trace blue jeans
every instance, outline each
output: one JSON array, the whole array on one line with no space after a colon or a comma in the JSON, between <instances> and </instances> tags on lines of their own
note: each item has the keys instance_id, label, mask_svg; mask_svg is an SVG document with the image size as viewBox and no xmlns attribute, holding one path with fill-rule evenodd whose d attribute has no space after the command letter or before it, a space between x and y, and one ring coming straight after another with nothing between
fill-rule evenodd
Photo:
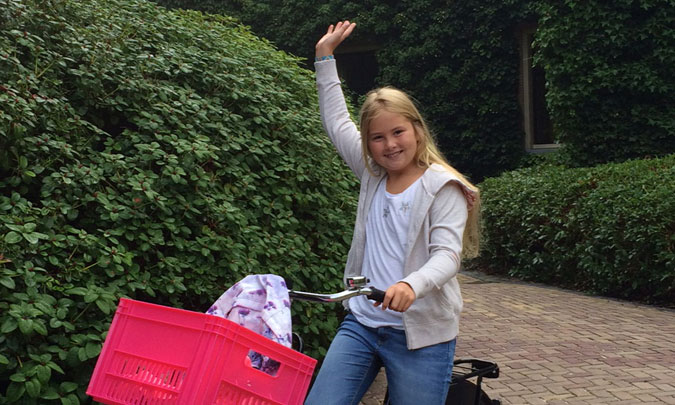
<instances>
[{"instance_id":1,"label":"blue jeans","mask_svg":"<svg viewBox=\"0 0 675 405\"><path fill-rule=\"evenodd\" d=\"M339 328L336 336L332 342L322 366L306 400L305 405L358 405L362 397L367 391L382 366L385 366L391 404L396 405L422 404L427 405L441 405L445 403L452 372L455 344L454 340L415 350L407 350L405 331L386 327L382 328L371 328L360 324L352 314L348 314Z\"/></svg>"}]
</instances>

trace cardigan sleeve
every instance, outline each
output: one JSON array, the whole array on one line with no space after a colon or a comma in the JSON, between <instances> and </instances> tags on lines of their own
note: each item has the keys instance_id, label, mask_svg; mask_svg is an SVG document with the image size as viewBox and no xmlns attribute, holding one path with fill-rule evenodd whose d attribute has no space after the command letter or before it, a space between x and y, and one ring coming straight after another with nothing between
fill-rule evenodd
<instances>
[{"instance_id":1,"label":"cardigan sleeve","mask_svg":"<svg viewBox=\"0 0 675 405\"><path fill-rule=\"evenodd\" d=\"M346 163L359 179L362 177L365 167L361 144L361 136L348 111L338 75L335 59L315 62L316 77L319 99L319 104L322 123L325 130L339 154Z\"/></svg>"},{"instance_id":2,"label":"cardigan sleeve","mask_svg":"<svg viewBox=\"0 0 675 405\"><path fill-rule=\"evenodd\" d=\"M411 273L402 280L410 285L418 298L422 298L433 289L438 289L458 274L461 263L462 239L468 216L467 201L459 185L455 181L450 181L439 190L429 210L428 259L419 269Z\"/></svg>"}]
</instances>

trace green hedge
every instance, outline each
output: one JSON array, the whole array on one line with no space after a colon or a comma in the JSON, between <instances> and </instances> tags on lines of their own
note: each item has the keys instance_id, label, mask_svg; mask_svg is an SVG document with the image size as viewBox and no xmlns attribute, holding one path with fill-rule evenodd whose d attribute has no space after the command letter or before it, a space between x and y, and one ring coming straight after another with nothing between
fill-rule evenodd
<instances>
[{"instance_id":1,"label":"green hedge","mask_svg":"<svg viewBox=\"0 0 675 405\"><path fill-rule=\"evenodd\" d=\"M381 48L376 54L379 71L375 85L392 85L406 90L419 102L422 112L429 121L442 149L452 164L476 181L516 167L524 153L520 111L517 104L518 84L518 51L515 34L516 26L532 14L531 6L523 2L455 2L450 6L429 0L388 3L382 2L346 2L293 0L281 3L271 0L252 1L248 0L227 1L213 0L154 0L161 4L173 7L193 8L232 15L251 25L253 32L268 39L286 51L313 60L314 45L329 25L340 19L349 19L358 22L358 28L348 42L364 41L377 44Z\"/></svg>"},{"instance_id":2,"label":"green hedge","mask_svg":"<svg viewBox=\"0 0 675 405\"><path fill-rule=\"evenodd\" d=\"M472 263L493 272L615 297L669 305L675 302L675 178L675 154L659 159L637 160L588 168L574 169L545 165L506 173L499 177L488 179L481 184L484 208L483 226L485 239L480 259Z\"/></svg>"},{"instance_id":3,"label":"green hedge","mask_svg":"<svg viewBox=\"0 0 675 405\"><path fill-rule=\"evenodd\" d=\"M548 104L555 126L556 138L565 145L571 163L581 166L648 156L656 156L675 152L675 82L673 71L675 59L675 3L670 0L621 0L609 2L597 0L540 1L539 28L536 39L539 50L536 60L546 71Z\"/></svg>"},{"instance_id":4,"label":"green hedge","mask_svg":"<svg viewBox=\"0 0 675 405\"><path fill-rule=\"evenodd\" d=\"M329 291L339 288L356 206L356 184L322 132L312 72L298 68L296 59L278 51L229 19L192 12L168 12L155 4L134 0L73 1L0 0L0 305L0 403L76 404L86 399L84 391L116 305L121 295L203 312L232 283L251 273L276 273L292 281L298 289ZM310 356L321 357L338 324L338 313L332 307L299 303L293 306L296 329L304 335Z\"/></svg>"},{"instance_id":5,"label":"green hedge","mask_svg":"<svg viewBox=\"0 0 675 405\"><path fill-rule=\"evenodd\" d=\"M427 0L392 2L374 1L352 2L292 0L281 2L270 0L154 0L167 6L193 8L232 15L251 25L254 32L274 42L282 49L307 58L312 56L315 42L330 24L339 19L350 19L360 24L350 42L363 42L380 45L376 57L380 69L377 85L390 84L407 90L419 101L450 161L477 181L517 167L524 152L523 114L518 102L520 57L517 32L525 24L537 24L535 62L546 71L547 101L557 140L566 145L568 162L580 166L647 156L659 156L675 152L675 83L672 72L675 59L675 3L670 0L621 0L609 2L597 0L526 0L442 2Z\"/></svg>"}]
</instances>

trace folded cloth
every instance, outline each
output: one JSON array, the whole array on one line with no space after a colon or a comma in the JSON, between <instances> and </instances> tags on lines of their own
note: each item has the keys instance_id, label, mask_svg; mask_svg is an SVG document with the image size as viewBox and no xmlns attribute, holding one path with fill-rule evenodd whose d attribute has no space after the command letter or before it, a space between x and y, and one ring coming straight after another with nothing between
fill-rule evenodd
<instances>
[{"instance_id":1,"label":"folded cloth","mask_svg":"<svg viewBox=\"0 0 675 405\"><path fill-rule=\"evenodd\" d=\"M292 331L290 307L290 300L287 287L283 277L269 274L267 275L249 275L235 284L222 294L207 311L207 313L228 319L241 325L287 347L292 347Z\"/></svg>"}]
</instances>

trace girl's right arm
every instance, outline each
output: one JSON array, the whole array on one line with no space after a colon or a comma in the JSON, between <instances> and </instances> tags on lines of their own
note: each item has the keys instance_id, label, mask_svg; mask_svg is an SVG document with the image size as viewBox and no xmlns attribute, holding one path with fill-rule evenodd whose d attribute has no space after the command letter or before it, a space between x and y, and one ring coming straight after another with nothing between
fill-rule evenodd
<instances>
[{"instance_id":1,"label":"girl's right arm","mask_svg":"<svg viewBox=\"0 0 675 405\"><path fill-rule=\"evenodd\" d=\"M319 60L315 64L319 101L320 112L323 126L340 155L355 174L361 179L365 166L361 149L361 136L356 126L350 117L341 87L334 59L321 59L333 54L336 47L353 31L355 24L348 21L329 26L327 33L318 42L316 46L316 55Z\"/></svg>"}]
</instances>

